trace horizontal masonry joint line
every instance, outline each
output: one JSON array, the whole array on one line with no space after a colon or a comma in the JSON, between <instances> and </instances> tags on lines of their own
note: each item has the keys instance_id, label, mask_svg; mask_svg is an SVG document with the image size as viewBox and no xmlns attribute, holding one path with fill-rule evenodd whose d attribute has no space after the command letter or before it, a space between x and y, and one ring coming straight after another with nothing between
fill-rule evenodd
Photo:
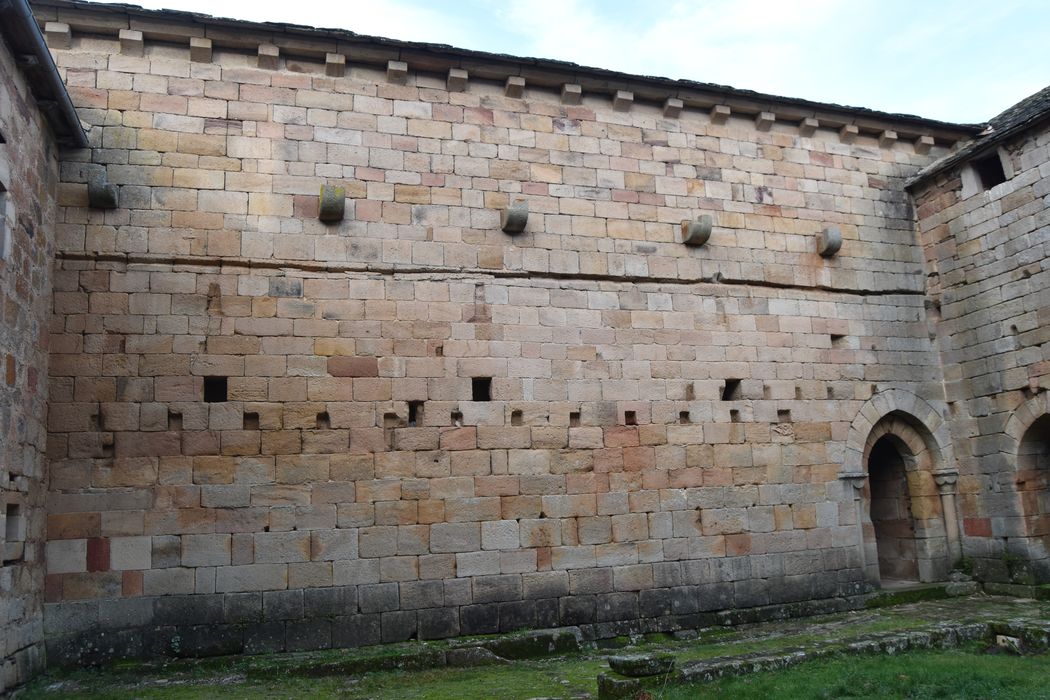
<instances>
[{"instance_id":1,"label":"horizontal masonry joint line","mask_svg":"<svg viewBox=\"0 0 1050 700\"><path fill-rule=\"evenodd\" d=\"M55 260L154 265L179 265L216 268L217 273L229 268L285 270L333 274L347 273L441 275L447 279L469 278L571 280L586 282L609 282L631 284L656 284L686 286L700 284L812 291L867 297L898 296L902 295L923 297L925 292L912 289L896 288L877 290L854 289L827 285L801 285L763 280L738 279L723 277L676 278L647 276L548 272L535 272L524 270L498 270L479 268L464 269L436 266L361 264L337 264L307 261L284 261L243 258L215 258L202 256L144 255L140 254L57 252Z\"/></svg>"}]
</instances>

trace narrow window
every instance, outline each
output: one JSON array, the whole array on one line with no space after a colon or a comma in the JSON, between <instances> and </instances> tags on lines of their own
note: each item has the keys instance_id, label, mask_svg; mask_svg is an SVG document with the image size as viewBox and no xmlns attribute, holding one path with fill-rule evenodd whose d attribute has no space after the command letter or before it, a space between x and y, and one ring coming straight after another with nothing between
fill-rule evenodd
<instances>
[{"instance_id":1,"label":"narrow window","mask_svg":"<svg viewBox=\"0 0 1050 700\"><path fill-rule=\"evenodd\" d=\"M10 257L12 250L12 233L8 224L7 209L8 204L7 199L8 194L4 185L4 183L0 182L0 261L6 260Z\"/></svg>"},{"instance_id":2,"label":"narrow window","mask_svg":"<svg viewBox=\"0 0 1050 700\"><path fill-rule=\"evenodd\" d=\"M423 401L408 401L408 427L415 427L421 424L423 419Z\"/></svg>"},{"instance_id":3,"label":"narrow window","mask_svg":"<svg viewBox=\"0 0 1050 700\"><path fill-rule=\"evenodd\" d=\"M21 508L20 504L7 504L5 512L5 543L2 555L3 564L9 564L21 561L24 555L24 547L25 531Z\"/></svg>"},{"instance_id":4,"label":"narrow window","mask_svg":"<svg viewBox=\"0 0 1050 700\"><path fill-rule=\"evenodd\" d=\"M326 411L316 413L315 428L319 430L326 430L331 428L331 420L328 412Z\"/></svg>"},{"instance_id":5,"label":"narrow window","mask_svg":"<svg viewBox=\"0 0 1050 700\"><path fill-rule=\"evenodd\" d=\"M512 426L521 426L523 423L523 414L521 410L513 410L511 416L511 422Z\"/></svg>"},{"instance_id":6,"label":"narrow window","mask_svg":"<svg viewBox=\"0 0 1050 700\"><path fill-rule=\"evenodd\" d=\"M228 393L228 381L227 377L204 377L204 401L209 403L226 402Z\"/></svg>"},{"instance_id":7,"label":"narrow window","mask_svg":"<svg viewBox=\"0 0 1050 700\"><path fill-rule=\"evenodd\" d=\"M183 416L181 412L169 411L168 416L168 431L181 431L183 428ZM248 413L244 416L247 417Z\"/></svg>"},{"instance_id":8,"label":"narrow window","mask_svg":"<svg viewBox=\"0 0 1050 700\"><path fill-rule=\"evenodd\" d=\"M463 414L459 411L453 411L450 415L450 420L453 426L460 427L463 423Z\"/></svg>"},{"instance_id":9,"label":"narrow window","mask_svg":"<svg viewBox=\"0 0 1050 700\"><path fill-rule=\"evenodd\" d=\"M581 413L578 411L574 411L569 413L569 423L570 427L580 427L581 423Z\"/></svg>"},{"instance_id":10,"label":"narrow window","mask_svg":"<svg viewBox=\"0 0 1050 700\"><path fill-rule=\"evenodd\" d=\"M476 377L472 379L472 401L491 401L491 387L492 379L487 377Z\"/></svg>"},{"instance_id":11,"label":"narrow window","mask_svg":"<svg viewBox=\"0 0 1050 700\"><path fill-rule=\"evenodd\" d=\"M6 542L19 541L22 539L21 532L21 508L19 504L7 504L6 509L5 538Z\"/></svg>"},{"instance_id":12,"label":"narrow window","mask_svg":"<svg viewBox=\"0 0 1050 700\"><path fill-rule=\"evenodd\" d=\"M733 409L730 412L730 416L731 422L735 423L740 422L740 414L739 410Z\"/></svg>"},{"instance_id":13,"label":"narrow window","mask_svg":"<svg viewBox=\"0 0 1050 700\"><path fill-rule=\"evenodd\" d=\"M999 153L997 152L983 158L975 160L973 166L979 177L982 185L985 190L990 189L1006 181L1006 176Z\"/></svg>"}]
</instances>

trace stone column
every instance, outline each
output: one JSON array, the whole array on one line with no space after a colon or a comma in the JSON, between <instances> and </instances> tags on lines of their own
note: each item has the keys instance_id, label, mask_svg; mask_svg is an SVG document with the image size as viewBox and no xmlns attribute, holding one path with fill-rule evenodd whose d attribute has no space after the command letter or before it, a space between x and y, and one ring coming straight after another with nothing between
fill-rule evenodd
<instances>
[{"instance_id":1,"label":"stone column","mask_svg":"<svg viewBox=\"0 0 1050 700\"><path fill-rule=\"evenodd\" d=\"M855 510L855 518L857 531L858 549L860 556L860 565L867 578L865 546L863 532L863 507L861 494L867 478L866 473L850 473L848 474L840 474L839 479L852 488L853 499Z\"/></svg>"},{"instance_id":2,"label":"stone column","mask_svg":"<svg viewBox=\"0 0 1050 700\"><path fill-rule=\"evenodd\" d=\"M934 478L940 495L945 526L949 554L952 558L951 565L955 564L962 556L961 540L955 501L958 473L954 471L934 473Z\"/></svg>"}]
</instances>

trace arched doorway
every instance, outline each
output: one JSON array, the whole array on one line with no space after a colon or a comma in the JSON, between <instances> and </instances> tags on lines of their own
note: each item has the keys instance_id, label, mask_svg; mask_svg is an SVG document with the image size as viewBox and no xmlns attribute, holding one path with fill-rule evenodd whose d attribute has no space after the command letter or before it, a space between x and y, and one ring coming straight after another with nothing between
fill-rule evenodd
<instances>
[{"instance_id":1,"label":"arched doorway","mask_svg":"<svg viewBox=\"0 0 1050 700\"><path fill-rule=\"evenodd\" d=\"M1018 446L1016 483L1028 536L1037 542L1041 542L1045 552L1050 552L1050 414L1043 414L1032 423L1023 434Z\"/></svg>"},{"instance_id":2,"label":"arched doorway","mask_svg":"<svg viewBox=\"0 0 1050 700\"><path fill-rule=\"evenodd\" d=\"M881 586L898 582L929 582L943 580L951 568L951 554L935 472L942 460L931 434L911 416L896 412L884 416L873 426L865 442L862 462L866 477L861 493L861 523L866 571L868 580Z\"/></svg>"},{"instance_id":3,"label":"arched doorway","mask_svg":"<svg viewBox=\"0 0 1050 700\"><path fill-rule=\"evenodd\" d=\"M914 524L912 516L905 461L892 435L883 435L872 447L868 460L870 517L876 549L879 578L884 585L889 581L919 581Z\"/></svg>"}]
</instances>

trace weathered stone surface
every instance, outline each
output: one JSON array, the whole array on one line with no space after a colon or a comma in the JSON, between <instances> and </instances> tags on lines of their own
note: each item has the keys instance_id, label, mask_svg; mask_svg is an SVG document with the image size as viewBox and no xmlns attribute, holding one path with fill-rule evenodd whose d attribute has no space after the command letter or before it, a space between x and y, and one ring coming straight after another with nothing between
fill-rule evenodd
<instances>
[{"instance_id":1,"label":"weathered stone surface","mask_svg":"<svg viewBox=\"0 0 1050 700\"><path fill-rule=\"evenodd\" d=\"M505 664L510 663L486 648L475 647L460 649L451 649L446 653L448 666L465 668Z\"/></svg>"},{"instance_id":2,"label":"weathered stone surface","mask_svg":"<svg viewBox=\"0 0 1050 700\"><path fill-rule=\"evenodd\" d=\"M616 655L608 657L608 662L611 669L620 675L636 678L661 675L669 673L675 668L675 657L671 654L655 654L653 655Z\"/></svg>"},{"instance_id":3,"label":"weathered stone surface","mask_svg":"<svg viewBox=\"0 0 1050 700\"><path fill-rule=\"evenodd\" d=\"M829 226L822 229L817 237L817 252L824 257L829 257L838 253L842 245L842 236L839 227Z\"/></svg>"},{"instance_id":4,"label":"weathered stone surface","mask_svg":"<svg viewBox=\"0 0 1050 700\"><path fill-rule=\"evenodd\" d=\"M642 685L640 679L630 678L618 678L611 675L602 673L598 675L597 679L598 687L598 696L599 700L618 700L622 698L632 698L639 694L642 690Z\"/></svg>"},{"instance_id":5,"label":"weathered stone surface","mask_svg":"<svg viewBox=\"0 0 1050 700\"><path fill-rule=\"evenodd\" d=\"M329 223L337 222L342 220L344 216L346 196L346 192L345 188L327 185L323 185L320 192L318 210L319 212L318 217L322 222Z\"/></svg>"},{"instance_id":6,"label":"weathered stone surface","mask_svg":"<svg viewBox=\"0 0 1050 700\"><path fill-rule=\"evenodd\" d=\"M707 215L702 215L694 220L684 220L681 224L681 229L682 241L685 245L692 246L701 246L705 244L710 237L713 226L713 221L711 216Z\"/></svg>"},{"instance_id":7,"label":"weathered stone surface","mask_svg":"<svg viewBox=\"0 0 1050 700\"><path fill-rule=\"evenodd\" d=\"M118 190L117 185L107 182L105 171L97 171L92 174L87 183L88 201L90 207L96 209L116 209L118 201Z\"/></svg>"},{"instance_id":8,"label":"weathered stone surface","mask_svg":"<svg viewBox=\"0 0 1050 700\"><path fill-rule=\"evenodd\" d=\"M524 230L528 220L528 204L527 200L517 200L501 211L500 224L501 229L504 233L515 234L520 233Z\"/></svg>"},{"instance_id":9,"label":"weathered stone surface","mask_svg":"<svg viewBox=\"0 0 1050 700\"><path fill-rule=\"evenodd\" d=\"M460 64L383 44L356 42L347 76L344 44L281 31L242 36L206 22L206 41L182 18L166 17L161 37L130 23L127 9L68 8L45 31L81 118L90 125L91 148L58 162L23 84L5 87L0 175L10 250L1 263L0 385L4 498L3 557L23 557L3 631L3 658L39 650L41 600L95 607L45 626L138 625L147 610L122 601L170 599L152 610L204 615L218 632L188 636L196 651L306 649L579 623L598 636L846 605L889 573L877 523L890 502L866 460L883 434L907 464L907 517L898 518L913 578L940 580L963 554L982 577L1032 582L1049 574L1038 503L1046 484L1036 462L1050 374L1046 356L1045 129L994 147L1006 180L989 186L969 163L915 185L913 202L902 184L973 130L828 106L804 114L730 91L659 94L651 82L546 72L541 63ZM823 242L813 251L823 226L851 242L842 249ZM150 647L172 651L159 632ZM3 75L20 75L7 56Z\"/></svg>"}]
</instances>

